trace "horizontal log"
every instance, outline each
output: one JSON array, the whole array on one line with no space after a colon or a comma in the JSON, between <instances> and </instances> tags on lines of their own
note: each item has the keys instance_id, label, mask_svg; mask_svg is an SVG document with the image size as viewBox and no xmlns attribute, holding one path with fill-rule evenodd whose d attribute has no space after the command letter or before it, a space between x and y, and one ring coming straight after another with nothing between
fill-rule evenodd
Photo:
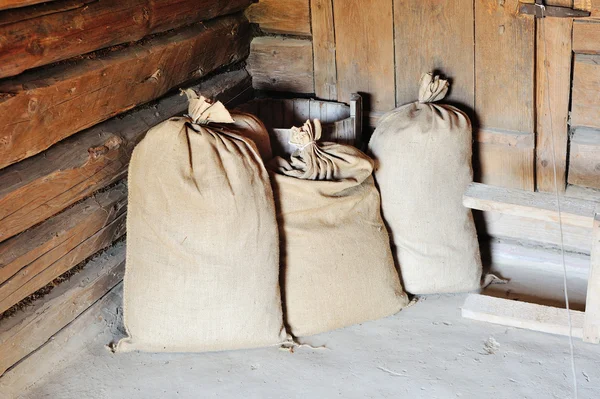
<instances>
[{"instance_id":1,"label":"horizontal log","mask_svg":"<svg viewBox=\"0 0 600 399\"><path fill-rule=\"evenodd\" d=\"M311 35L311 26L309 4L309 0L288 0L284 1L278 0L261 0L250 6L246 11L246 15L250 22L259 24L262 31L270 33L309 36Z\"/></svg>"},{"instance_id":2,"label":"horizontal log","mask_svg":"<svg viewBox=\"0 0 600 399\"><path fill-rule=\"evenodd\" d=\"M253 85L255 89L301 93L314 93L313 53L312 44L309 40L303 40L278 37L265 37L256 37L252 42L250 54L248 58L248 69L253 78Z\"/></svg>"},{"instance_id":3,"label":"horizontal log","mask_svg":"<svg viewBox=\"0 0 600 399\"><path fill-rule=\"evenodd\" d=\"M246 58L249 46L249 25L243 16L218 18L202 25L196 25L153 38L124 49L77 61L73 64L60 64L53 67L24 73L15 78L0 83L0 113L3 117L3 125L0 129L0 168L37 154L66 137L134 107L160 97L170 90L192 80L200 78L217 69Z\"/></svg>"},{"instance_id":4,"label":"horizontal log","mask_svg":"<svg viewBox=\"0 0 600 399\"><path fill-rule=\"evenodd\" d=\"M600 55L575 54L575 59L573 77L571 123L574 126L584 126L596 128L600 128L600 95L597 94L600 92Z\"/></svg>"},{"instance_id":5,"label":"horizontal log","mask_svg":"<svg viewBox=\"0 0 600 399\"><path fill-rule=\"evenodd\" d=\"M125 243L118 243L87 263L81 271L56 287L46 296L37 300L31 305L11 317L0 321L0 376L9 368L47 342L51 337L76 318L114 287L123 279L125 262Z\"/></svg>"},{"instance_id":6,"label":"horizontal log","mask_svg":"<svg viewBox=\"0 0 600 399\"><path fill-rule=\"evenodd\" d=\"M600 189L600 130L594 130L583 128L578 128L575 131L571 140L570 153L569 175L568 182L571 184Z\"/></svg>"},{"instance_id":7,"label":"horizontal log","mask_svg":"<svg viewBox=\"0 0 600 399\"><path fill-rule=\"evenodd\" d=\"M176 93L166 96L149 107L141 107L126 114L109 120L64 140L42 153L0 170L0 242L41 222L94 192L124 177L126 173L132 150L149 128L173 116L184 113L187 109L187 98ZM235 103L244 99L247 94L251 94L251 79L244 69L216 75L191 88L209 98L216 98L225 103Z\"/></svg>"},{"instance_id":8,"label":"horizontal log","mask_svg":"<svg viewBox=\"0 0 600 399\"><path fill-rule=\"evenodd\" d=\"M55 0L0 0L0 10L29 6L30 5L38 4L44 2L50 2Z\"/></svg>"},{"instance_id":9,"label":"horizontal log","mask_svg":"<svg viewBox=\"0 0 600 399\"><path fill-rule=\"evenodd\" d=\"M0 36L4 39L0 56L0 77L13 76L26 70L119 44L137 41L148 35L166 31L242 10L251 4L251 0L131 0L127 1L117 0L60 0L39 6L10 11L0 14Z\"/></svg>"},{"instance_id":10,"label":"horizontal log","mask_svg":"<svg viewBox=\"0 0 600 399\"><path fill-rule=\"evenodd\" d=\"M124 234L127 197L127 189L124 184L120 184L109 190L95 195L31 229L0 244L0 312L3 312L95 253L109 245Z\"/></svg>"},{"instance_id":11,"label":"horizontal log","mask_svg":"<svg viewBox=\"0 0 600 399\"><path fill-rule=\"evenodd\" d=\"M573 28L573 50L575 53L596 54L600 54L600 21L591 21L575 21Z\"/></svg>"}]
</instances>

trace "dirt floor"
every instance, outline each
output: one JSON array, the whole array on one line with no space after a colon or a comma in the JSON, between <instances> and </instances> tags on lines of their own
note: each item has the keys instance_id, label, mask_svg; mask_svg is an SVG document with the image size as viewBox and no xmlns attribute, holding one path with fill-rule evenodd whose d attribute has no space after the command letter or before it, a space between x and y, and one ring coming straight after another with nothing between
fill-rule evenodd
<instances>
[{"instance_id":1,"label":"dirt floor","mask_svg":"<svg viewBox=\"0 0 600 399\"><path fill-rule=\"evenodd\" d=\"M106 346L123 336L121 300L121 284L46 344L0 379L0 398L112 398L142 399L157 398L485 398L572 398L572 389L568 338L462 319L459 310L466 296L429 296L392 317L316 336L305 341L324 349L299 348L293 354L276 348L204 354L113 354ZM580 398L596 399L600 397L600 347L575 341L576 371Z\"/></svg>"}]
</instances>

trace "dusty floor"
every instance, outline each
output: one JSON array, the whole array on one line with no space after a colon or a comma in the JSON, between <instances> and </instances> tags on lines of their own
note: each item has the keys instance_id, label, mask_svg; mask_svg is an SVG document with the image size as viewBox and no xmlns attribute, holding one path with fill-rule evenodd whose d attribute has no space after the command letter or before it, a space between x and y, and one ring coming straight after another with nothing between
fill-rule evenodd
<instances>
[{"instance_id":1,"label":"dusty floor","mask_svg":"<svg viewBox=\"0 0 600 399\"><path fill-rule=\"evenodd\" d=\"M38 351L0 378L0 398L128 398L358 398L571 398L572 391L567 338L462 319L459 312L465 296L437 296L427 297L393 317L317 336L307 341L315 346L325 345L327 349L301 348L291 353L272 348L244 351L202 354L113 354L104 346L122 335L121 308L121 285L110 293ZM600 347L575 340L575 349L579 398L600 398Z\"/></svg>"}]
</instances>

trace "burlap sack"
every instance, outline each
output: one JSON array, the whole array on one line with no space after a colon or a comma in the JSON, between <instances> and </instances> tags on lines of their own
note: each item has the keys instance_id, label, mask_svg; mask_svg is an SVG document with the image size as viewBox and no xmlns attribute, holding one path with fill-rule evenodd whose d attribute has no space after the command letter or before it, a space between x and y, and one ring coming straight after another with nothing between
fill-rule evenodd
<instances>
[{"instance_id":1,"label":"burlap sack","mask_svg":"<svg viewBox=\"0 0 600 399\"><path fill-rule=\"evenodd\" d=\"M287 326L294 336L307 336L394 314L408 303L394 265L387 232L380 214L380 199L372 175L373 161L354 147L330 143L317 144L321 131L320 123L315 119L315 130L308 121L301 129L293 128L291 142L301 148L288 160L278 157L270 163L280 227L284 313Z\"/></svg>"},{"instance_id":2,"label":"burlap sack","mask_svg":"<svg viewBox=\"0 0 600 399\"><path fill-rule=\"evenodd\" d=\"M402 106L383 116L369 143L369 149L376 161L375 178L381 192L383 215L391 235L404 287L408 293L416 294L451 293L470 291L479 288L482 269L477 236L471 212L462 205L462 196L472 179L472 128L468 116L452 106L431 104L443 99L448 90L448 82L428 74L423 76L420 83L419 101Z\"/></svg>"},{"instance_id":3,"label":"burlap sack","mask_svg":"<svg viewBox=\"0 0 600 399\"><path fill-rule=\"evenodd\" d=\"M212 104L188 91L190 98L189 117L173 118L151 129L134 151L129 170L129 201L127 225L127 257L124 290L124 314L125 326L129 336L118 343L117 351L209 351L266 346L281 343L286 336L283 326L280 292L278 281L279 265L278 235L272 191L268 174L253 143L237 133L234 121L221 103Z\"/></svg>"}]
</instances>

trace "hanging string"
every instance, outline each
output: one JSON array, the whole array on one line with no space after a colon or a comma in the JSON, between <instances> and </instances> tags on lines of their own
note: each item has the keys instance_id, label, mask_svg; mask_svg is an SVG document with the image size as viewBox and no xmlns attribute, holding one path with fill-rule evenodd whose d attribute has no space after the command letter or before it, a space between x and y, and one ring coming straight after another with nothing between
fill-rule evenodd
<instances>
[{"instance_id":1,"label":"hanging string","mask_svg":"<svg viewBox=\"0 0 600 399\"><path fill-rule=\"evenodd\" d=\"M568 321L569 333L569 343L571 363L571 367L574 398L578 399L578 394L577 377L575 363L573 338L572 329L572 320L571 316L568 289L567 269L565 259L564 238L560 197L558 185L556 158L555 137L553 124L552 109L550 102L550 77L547 62L548 58L546 37L545 20L545 7L541 6L542 18L539 19L544 51L544 68L546 75L546 95L548 99L547 103L550 126L553 167L553 174L555 190L556 202L558 214L560 237L561 255L563 270L563 285L565 302Z\"/></svg>"}]
</instances>

